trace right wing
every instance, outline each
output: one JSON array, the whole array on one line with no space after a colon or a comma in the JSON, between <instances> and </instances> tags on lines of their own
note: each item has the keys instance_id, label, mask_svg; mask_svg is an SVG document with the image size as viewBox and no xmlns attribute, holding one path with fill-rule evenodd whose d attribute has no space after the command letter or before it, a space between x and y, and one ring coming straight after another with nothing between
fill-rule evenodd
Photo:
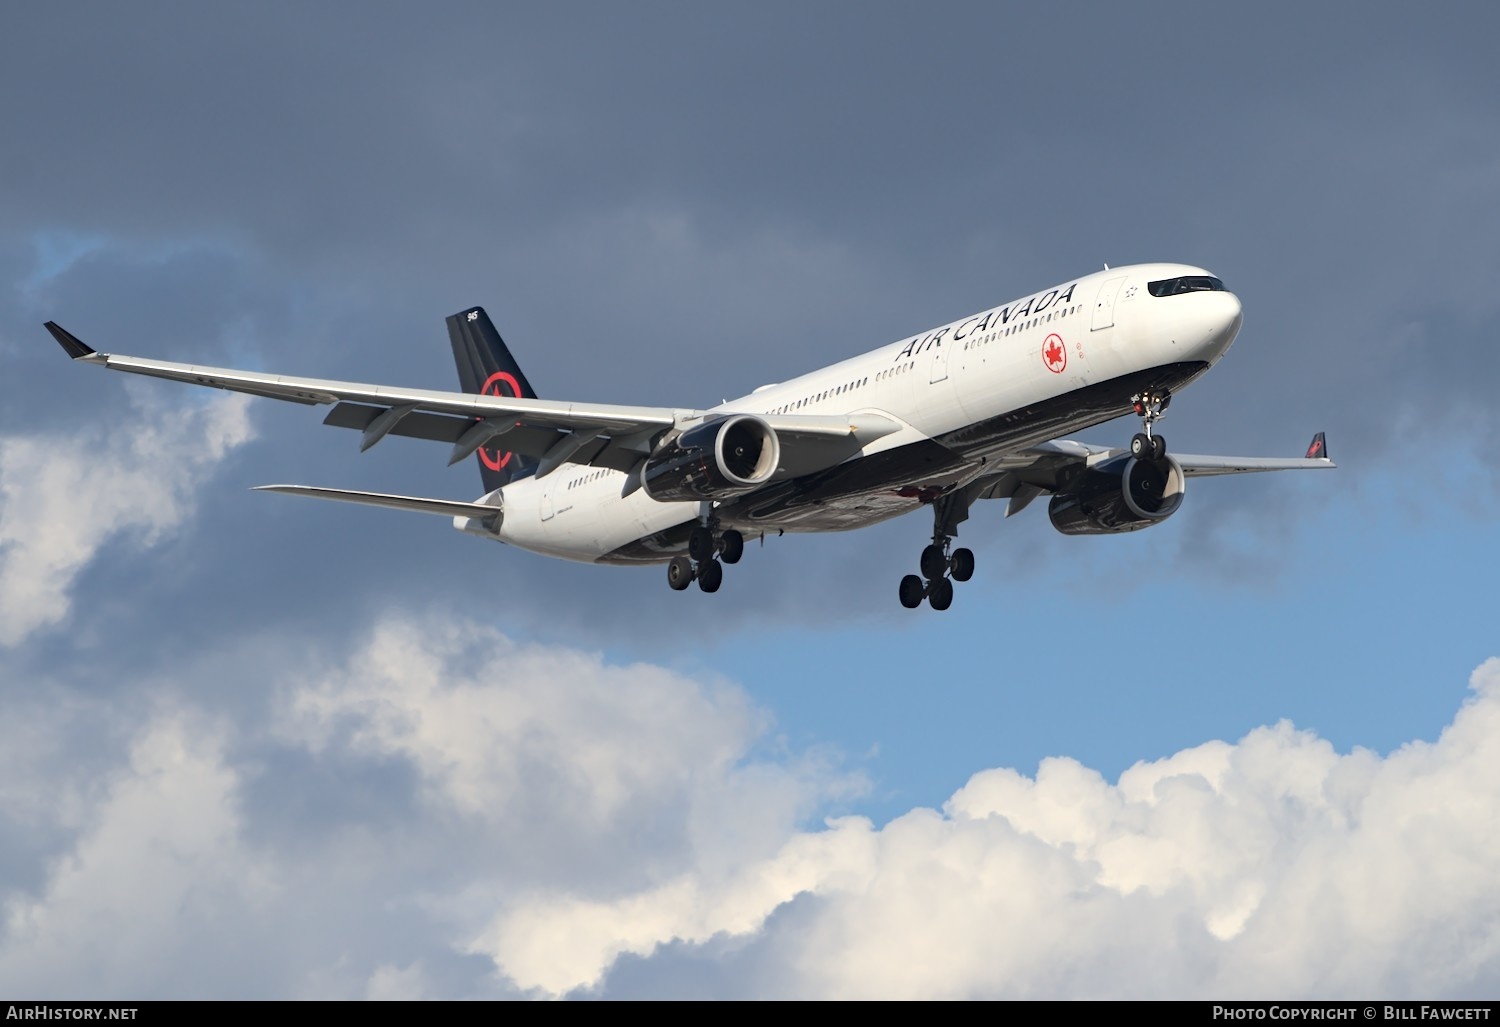
<instances>
[{"instance_id":1,"label":"right wing","mask_svg":"<svg viewBox=\"0 0 1500 1027\"><path fill-rule=\"evenodd\" d=\"M332 406L323 423L362 431L361 450L368 449L389 434L450 443L450 466L503 436L503 448L540 460L536 475L542 478L566 463L606 467L628 473L638 466L668 431L732 412L595 404L429 390L261 373L97 352L51 320L44 326L72 359L110 369L310 405ZM806 416L754 414L770 423L784 443L782 478L815 471L850 458L868 443L905 427L893 419L874 413Z\"/></svg>"},{"instance_id":2,"label":"right wing","mask_svg":"<svg viewBox=\"0 0 1500 1027\"><path fill-rule=\"evenodd\" d=\"M504 448L542 459L538 474L548 473L565 462L596 463L627 470L649 451L656 438L692 412L658 408L575 403L427 390L260 373L97 352L50 320L47 329L72 359L116 370L310 405L332 405L324 423L363 431L362 448L367 449L389 434L447 442L453 446L449 463L457 463L498 437L505 436Z\"/></svg>"}]
</instances>

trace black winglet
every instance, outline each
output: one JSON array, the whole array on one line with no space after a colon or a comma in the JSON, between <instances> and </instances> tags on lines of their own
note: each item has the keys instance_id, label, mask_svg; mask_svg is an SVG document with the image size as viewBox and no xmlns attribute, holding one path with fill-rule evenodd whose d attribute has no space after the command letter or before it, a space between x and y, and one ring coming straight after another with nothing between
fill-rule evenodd
<instances>
[{"instance_id":1,"label":"black winglet","mask_svg":"<svg viewBox=\"0 0 1500 1027\"><path fill-rule=\"evenodd\" d=\"M1327 459L1329 456L1327 449L1325 436L1325 432L1319 432L1313 438L1305 455L1306 459Z\"/></svg>"},{"instance_id":2,"label":"black winglet","mask_svg":"<svg viewBox=\"0 0 1500 1027\"><path fill-rule=\"evenodd\" d=\"M71 358L76 359L88 356L96 352L53 321L48 321L44 325L54 338Z\"/></svg>"}]
</instances>

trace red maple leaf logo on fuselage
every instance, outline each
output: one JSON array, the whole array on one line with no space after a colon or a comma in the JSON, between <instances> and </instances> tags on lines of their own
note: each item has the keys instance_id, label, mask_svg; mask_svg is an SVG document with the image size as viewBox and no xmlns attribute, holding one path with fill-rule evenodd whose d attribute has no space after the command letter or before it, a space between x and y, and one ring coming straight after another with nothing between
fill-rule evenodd
<instances>
[{"instance_id":1,"label":"red maple leaf logo on fuselage","mask_svg":"<svg viewBox=\"0 0 1500 1027\"><path fill-rule=\"evenodd\" d=\"M1062 339L1057 334L1049 334L1045 340L1042 353L1045 364L1049 370L1055 373L1060 373L1065 369L1067 361L1067 352Z\"/></svg>"}]
</instances>

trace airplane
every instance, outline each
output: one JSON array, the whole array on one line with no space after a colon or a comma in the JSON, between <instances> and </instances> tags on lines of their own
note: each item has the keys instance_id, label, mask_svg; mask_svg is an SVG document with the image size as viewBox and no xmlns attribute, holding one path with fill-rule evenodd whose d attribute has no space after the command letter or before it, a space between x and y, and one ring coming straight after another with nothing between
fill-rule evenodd
<instances>
[{"instance_id":1,"label":"airplane","mask_svg":"<svg viewBox=\"0 0 1500 1027\"><path fill-rule=\"evenodd\" d=\"M462 393L265 374L96 352L51 320L44 325L70 358L105 368L330 408L323 423L361 431L361 452L391 435L448 443L450 465L476 457L485 493L471 502L299 485L260 485L260 490L447 516L458 530L552 557L614 565L665 563L670 589L716 592L750 537L857 529L926 507L934 518L931 538L897 591L902 607L945 610L976 568L973 552L951 544L976 501L1004 499L1008 518L1045 494L1053 527L1067 535L1115 534L1155 526L1180 510L1189 477L1333 467L1321 431L1301 459L1170 454L1156 427L1175 393L1205 374L1227 351L1242 326L1241 301L1208 271L1191 265L1158 263L1108 267L707 409L658 408L540 399L482 307L468 308L446 319ZM1100 447L1062 437L1129 414L1139 417L1141 428L1124 447Z\"/></svg>"}]
</instances>

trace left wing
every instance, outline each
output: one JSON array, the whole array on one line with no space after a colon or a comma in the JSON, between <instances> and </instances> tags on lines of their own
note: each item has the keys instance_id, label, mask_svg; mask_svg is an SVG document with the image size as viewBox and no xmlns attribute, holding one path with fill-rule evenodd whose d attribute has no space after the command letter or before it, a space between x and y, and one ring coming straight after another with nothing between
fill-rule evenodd
<instances>
[{"instance_id":1,"label":"left wing","mask_svg":"<svg viewBox=\"0 0 1500 1027\"><path fill-rule=\"evenodd\" d=\"M1313 438L1303 458L1273 458L1173 455L1189 477L1285 470L1334 469L1337 465L1328 457L1325 432L1318 432Z\"/></svg>"},{"instance_id":2,"label":"left wing","mask_svg":"<svg viewBox=\"0 0 1500 1027\"><path fill-rule=\"evenodd\" d=\"M1283 470L1335 469L1337 465L1327 456L1326 433L1318 432L1313 438L1303 458L1257 457L1239 457L1169 453L1189 477ZM1059 457L1070 464L1081 459L1089 466L1130 453L1128 449L1094 446L1070 440L1058 440L1038 445L1021 455L1026 465L1036 464L1055 465Z\"/></svg>"},{"instance_id":3,"label":"left wing","mask_svg":"<svg viewBox=\"0 0 1500 1027\"><path fill-rule=\"evenodd\" d=\"M1128 448L1095 446L1071 440L1057 440L1040 444L1013 456L991 461L990 465L994 470L969 485L970 499L1009 499L1006 517L1018 513L1037 497L1064 488L1079 471L1131 455ZM1338 466L1328 457L1325 433L1319 432L1313 438L1303 458L1241 457L1168 453L1188 477L1199 477L1284 470L1313 470L1332 469Z\"/></svg>"}]
</instances>

